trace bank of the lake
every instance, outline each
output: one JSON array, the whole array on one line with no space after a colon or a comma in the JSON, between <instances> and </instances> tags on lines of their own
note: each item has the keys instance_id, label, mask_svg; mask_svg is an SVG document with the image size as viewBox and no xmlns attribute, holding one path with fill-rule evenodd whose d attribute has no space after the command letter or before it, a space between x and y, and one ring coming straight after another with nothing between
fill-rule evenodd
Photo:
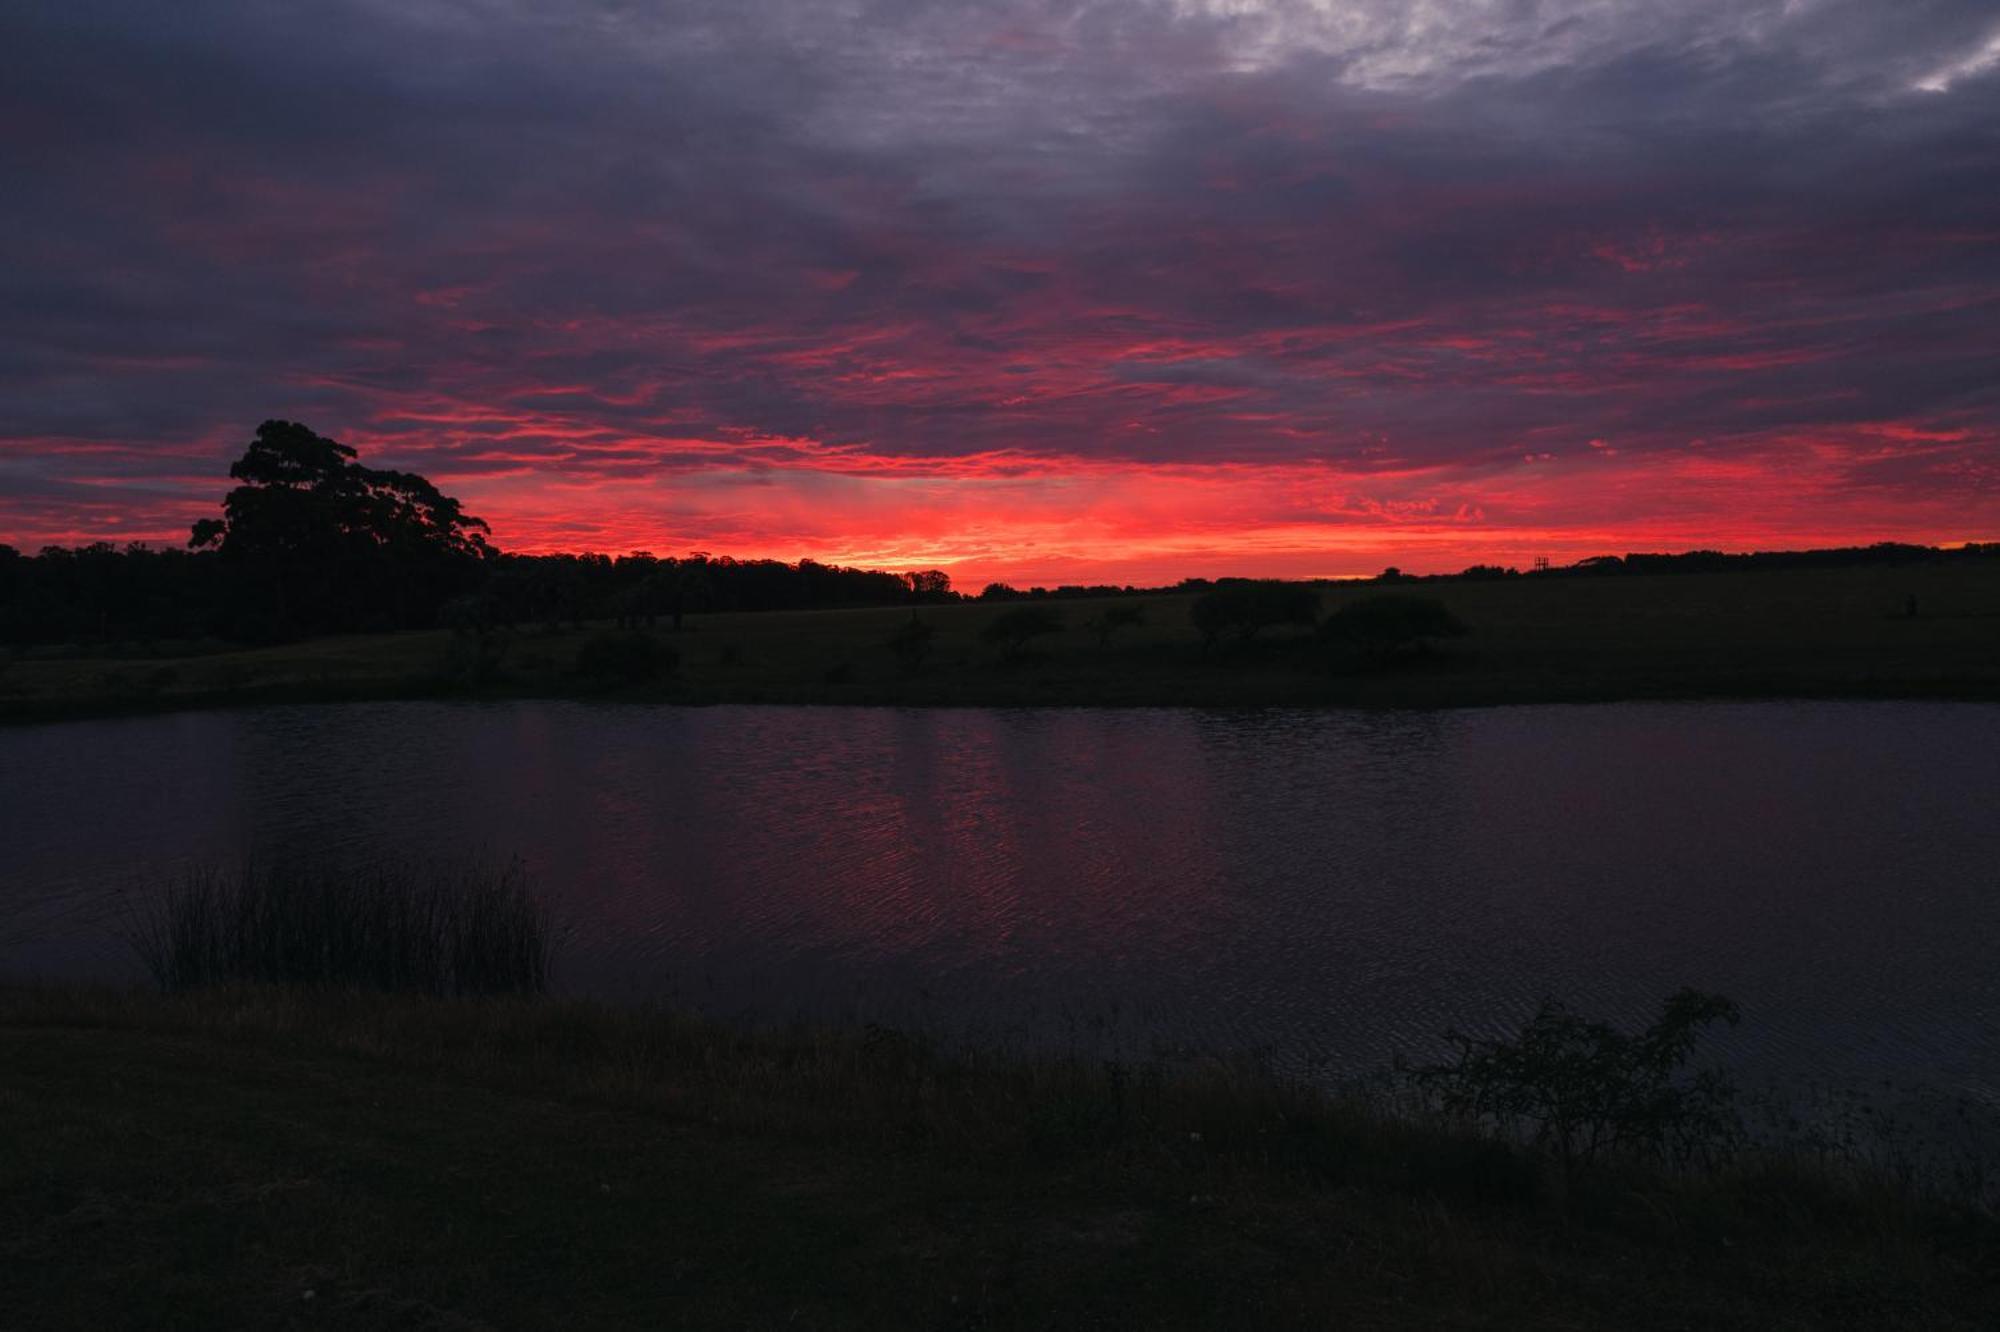
<instances>
[{"instance_id":1,"label":"bank of the lake","mask_svg":"<svg viewBox=\"0 0 2000 1332\"><path fill-rule=\"evenodd\" d=\"M1806 1166L1770 1161L1699 1181L1621 1171L1555 1190L1550 1172L1493 1146L1389 1121L1237 1067L1141 1076L1089 1064L936 1055L890 1034L754 1033L669 1016L542 1001L441 1002L262 990L178 997L100 990L0 990L0 1306L10 1327L1161 1326L1975 1328L2000 1320L2000 1231L1991 1219Z\"/></svg>"},{"instance_id":2,"label":"bank of the lake","mask_svg":"<svg viewBox=\"0 0 2000 1332\"><path fill-rule=\"evenodd\" d=\"M468 673L444 632L347 637L248 650L194 650L193 645L87 645L20 652L0 670L0 720L27 720L250 703L429 697L615 697L695 704L743 702L926 706L990 705L1439 707L1533 702L1716 698L2000 698L2000 561L1814 570L1423 583L1414 590L1443 602L1472 632L1424 660L1362 670L1274 631L1252 644L1204 652L1189 622L1189 596L1049 602L1066 626L1013 661L980 637L1005 604L962 603L916 611L935 631L921 666L909 671L889 645L912 612L898 608L692 615L680 634L657 630L678 660L673 671L639 684L588 678L577 670L579 649L611 626L520 626L500 644L492 667ZM1099 634L1090 627L1108 605L1141 608L1145 622ZM1326 612L1382 589L1377 584L1329 586L1321 598Z\"/></svg>"}]
</instances>

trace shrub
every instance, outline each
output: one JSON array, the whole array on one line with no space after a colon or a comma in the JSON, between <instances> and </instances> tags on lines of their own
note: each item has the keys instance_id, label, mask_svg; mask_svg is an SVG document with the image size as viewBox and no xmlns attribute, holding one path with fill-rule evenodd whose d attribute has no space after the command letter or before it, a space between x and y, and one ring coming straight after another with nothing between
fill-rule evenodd
<instances>
[{"instance_id":1,"label":"shrub","mask_svg":"<svg viewBox=\"0 0 2000 1332\"><path fill-rule=\"evenodd\" d=\"M580 645L576 659L576 673L585 679L604 686L638 685L672 674L679 666L679 654L675 648L644 631L609 631L595 634Z\"/></svg>"},{"instance_id":2,"label":"shrub","mask_svg":"<svg viewBox=\"0 0 2000 1332\"><path fill-rule=\"evenodd\" d=\"M1654 1158L1683 1166L1696 1157L1720 1155L1734 1145L1741 1132L1733 1085L1717 1070L1682 1075L1701 1031L1718 1020L1734 1025L1741 1017L1736 1004L1725 998L1685 988L1666 1000L1660 1018L1639 1035L1629 1036L1604 1023L1582 1019L1551 1000L1510 1040L1480 1041L1449 1031L1456 1057L1450 1062L1410 1070L1411 1079L1448 1115L1505 1138L1523 1138L1556 1155L1567 1169L1613 1155Z\"/></svg>"},{"instance_id":3,"label":"shrub","mask_svg":"<svg viewBox=\"0 0 2000 1332\"><path fill-rule=\"evenodd\" d=\"M1264 628L1287 624L1310 624L1317 614L1319 593L1308 585L1272 580L1252 581L1246 580L1220 584L1197 598L1191 608L1191 619L1202 636L1204 651L1214 647L1224 633L1234 633L1239 642L1249 642Z\"/></svg>"},{"instance_id":4,"label":"shrub","mask_svg":"<svg viewBox=\"0 0 2000 1332\"><path fill-rule=\"evenodd\" d=\"M1140 605L1116 605L1105 607L1084 626L1096 635L1100 648L1107 647L1111 638L1119 629L1139 626L1145 623L1145 608Z\"/></svg>"},{"instance_id":5,"label":"shrub","mask_svg":"<svg viewBox=\"0 0 2000 1332\"><path fill-rule=\"evenodd\" d=\"M440 624L450 631L445 660L445 673L449 679L468 685L483 684L497 675L511 645L512 626L499 599L486 593L457 597L446 603L439 612Z\"/></svg>"},{"instance_id":6,"label":"shrub","mask_svg":"<svg viewBox=\"0 0 2000 1332\"><path fill-rule=\"evenodd\" d=\"M249 867L233 877L202 869L169 886L152 914L133 934L130 941L161 988L169 991L240 982L359 988L444 995L536 993L544 991L553 946L549 919L515 868L416 871L393 867L350 873L301 867Z\"/></svg>"},{"instance_id":7,"label":"shrub","mask_svg":"<svg viewBox=\"0 0 2000 1332\"><path fill-rule=\"evenodd\" d=\"M921 619L913 612L888 641L887 646L908 675L916 673L933 649L936 632L935 626Z\"/></svg>"},{"instance_id":8,"label":"shrub","mask_svg":"<svg viewBox=\"0 0 2000 1332\"><path fill-rule=\"evenodd\" d=\"M1353 648L1364 656L1381 659L1425 649L1430 639L1465 636L1467 627L1439 600L1414 595L1389 593L1366 597L1342 607L1320 624L1319 635L1324 640Z\"/></svg>"},{"instance_id":9,"label":"shrub","mask_svg":"<svg viewBox=\"0 0 2000 1332\"><path fill-rule=\"evenodd\" d=\"M986 625L981 635L982 642L1000 648L1004 657L1013 660L1025 655L1028 645L1033 639L1061 632L1063 625L1061 613L1047 606L1030 604L1016 607L1001 613Z\"/></svg>"}]
</instances>

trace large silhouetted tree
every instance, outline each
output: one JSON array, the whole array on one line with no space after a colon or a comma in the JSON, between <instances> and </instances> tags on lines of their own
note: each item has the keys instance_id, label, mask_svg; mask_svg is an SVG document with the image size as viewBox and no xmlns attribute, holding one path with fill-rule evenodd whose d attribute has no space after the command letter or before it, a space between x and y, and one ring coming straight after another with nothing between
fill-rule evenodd
<instances>
[{"instance_id":1,"label":"large silhouetted tree","mask_svg":"<svg viewBox=\"0 0 2000 1332\"><path fill-rule=\"evenodd\" d=\"M442 602L474 584L492 551L485 540L486 522L463 513L460 503L417 474L360 465L355 450L291 421L267 420L229 474L240 483L224 498L223 517L196 522L189 544L198 550L215 549L234 575L232 603L238 632L267 638L310 632L407 627L433 623Z\"/></svg>"}]
</instances>

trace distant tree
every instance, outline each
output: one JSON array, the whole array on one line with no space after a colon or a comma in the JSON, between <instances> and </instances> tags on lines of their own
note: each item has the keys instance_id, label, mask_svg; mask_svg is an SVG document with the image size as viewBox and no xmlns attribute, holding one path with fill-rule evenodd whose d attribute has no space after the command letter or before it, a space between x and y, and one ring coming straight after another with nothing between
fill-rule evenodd
<instances>
[{"instance_id":1,"label":"distant tree","mask_svg":"<svg viewBox=\"0 0 2000 1332\"><path fill-rule=\"evenodd\" d=\"M1143 625L1145 621L1145 608L1141 605L1126 604L1103 607L1085 626L1097 637L1100 648L1108 647L1109 641L1118 630Z\"/></svg>"},{"instance_id":2,"label":"distant tree","mask_svg":"<svg viewBox=\"0 0 2000 1332\"><path fill-rule=\"evenodd\" d=\"M30 614L23 605L30 582L28 560L13 546L0 543L0 643L28 638L27 623Z\"/></svg>"},{"instance_id":3,"label":"distant tree","mask_svg":"<svg viewBox=\"0 0 2000 1332\"><path fill-rule=\"evenodd\" d=\"M1020 599L1023 594L1011 585L1001 582L994 582L986 585L979 594L979 601L1004 601Z\"/></svg>"},{"instance_id":4,"label":"distant tree","mask_svg":"<svg viewBox=\"0 0 2000 1332\"><path fill-rule=\"evenodd\" d=\"M1406 577L1397 566L1388 566L1378 575L1376 581L1383 582L1394 582L1403 581Z\"/></svg>"},{"instance_id":5,"label":"distant tree","mask_svg":"<svg viewBox=\"0 0 2000 1332\"><path fill-rule=\"evenodd\" d=\"M498 674L512 641L512 625L504 604L499 598L489 593L463 595L444 604L439 613L440 624L450 632L446 658L446 673L451 679L463 684L476 686L488 682Z\"/></svg>"},{"instance_id":6,"label":"distant tree","mask_svg":"<svg viewBox=\"0 0 2000 1332\"><path fill-rule=\"evenodd\" d=\"M669 561L660 576L664 596L674 632L682 631L685 613L709 609L715 599L716 585L706 556L695 556L681 561Z\"/></svg>"},{"instance_id":7,"label":"distant tree","mask_svg":"<svg viewBox=\"0 0 2000 1332\"><path fill-rule=\"evenodd\" d=\"M984 627L981 638L987 645L999 647L1007 659L1016 660L1023 656L1032 640L1060 632L1064 626L1059 610L1044 605L1026 605L1013 608L998 615Z\"/></svg>"},{"instance_id":8,"label":"distant tree","mask_svg":"<svg viewBox=\"0 0 2000 1332\"><path fill-rule=\"evenodd\" d=\"M1204 652L1213 648L1223 635L1233 633L1239 642L1249 642L1263 629L1288 624L1311 624L1318 610L1319 593L1309 585L1273 580L1233 580L1219 583L1196 599L1191 608L1191 617L1203 640Z\"/></svg>"},{"instance_id":9,"label":"distant tree","mask_svg":"<svg viewBox=\"0 0 2000 1332\"><path fill-rule=\"evenodd\" d=\"M929 602L939 602L953 599L951 593L951 580L949 574L940 570L929 570L909 573L904 576L914 600Z\"/></svg>"},{"instance_id":10,"label":"distant tree","mask_svg":"<svg viewBox=\"0 0 2000 1332\"><path fill-rule=\"evenodd\" d=\"M587 681L606 687L632 686L647 683L672 673L679 667L679 653L674 647L643 631L633 630L615 630L596 633L580 645L575 662L576 673Z\"/></svg>"},{"instance_id":11,"label":"distant tree","mask_svg":"<svg viewBox=\"0 0 2000 1332\"><path fill-rule=\"evenodd\" d=\"M919 618L915 610L890 638L887 645L907 675L916 673L931 653L936 632L935 626Z\"/></svg>"},{"instance_id":12,"label":"distant tree","mask_svg":"<svg viewBox=\"0 0 2000 1332\"><path fill-rule=\"evenodd\" d=\"M1350 647L1365 657L1383 659L1422 649L1431 639L1462 636L1469 631L1443 603L1431 598L1395 593L1368 596L1342 607L1320 624L1319 636L1326 641Z\"/></svg>"}]
</instances>

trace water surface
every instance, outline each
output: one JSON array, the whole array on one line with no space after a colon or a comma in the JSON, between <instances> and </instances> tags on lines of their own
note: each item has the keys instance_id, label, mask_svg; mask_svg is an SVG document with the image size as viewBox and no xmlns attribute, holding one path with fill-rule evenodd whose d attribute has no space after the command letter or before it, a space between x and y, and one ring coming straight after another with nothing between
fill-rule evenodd
<instances>
[{"instance_id":1,"label":"water surface","mask_svg":"<svg viewBox=\"0 0 2000 1332\"><path fill-rule=\"evenodd\" d=\"M1872 703L1625 704L1411 713L677 708L525 702L281 707L0 729L0 976L134 977L116 929L149 891L188 864L308 856L337 863L406 856L519 856L574 930L559 970L564 989L621 997L665 997L728 1014L918 1023L1000 1039L1147 1054L1159 1048L1262 1049L1283 1065L1341 1074L1434 1052L1441 1028L1496 1032L1549 994L1593 1013L1637 1021L1674 987L1691 984L1733 995L1750 1018L1726 1045L1730 1057L1768 1073L1848 1082L1885 1076L1990 1099L2000 1095L2000 706Z\"/></svg>"}]
</instances>

